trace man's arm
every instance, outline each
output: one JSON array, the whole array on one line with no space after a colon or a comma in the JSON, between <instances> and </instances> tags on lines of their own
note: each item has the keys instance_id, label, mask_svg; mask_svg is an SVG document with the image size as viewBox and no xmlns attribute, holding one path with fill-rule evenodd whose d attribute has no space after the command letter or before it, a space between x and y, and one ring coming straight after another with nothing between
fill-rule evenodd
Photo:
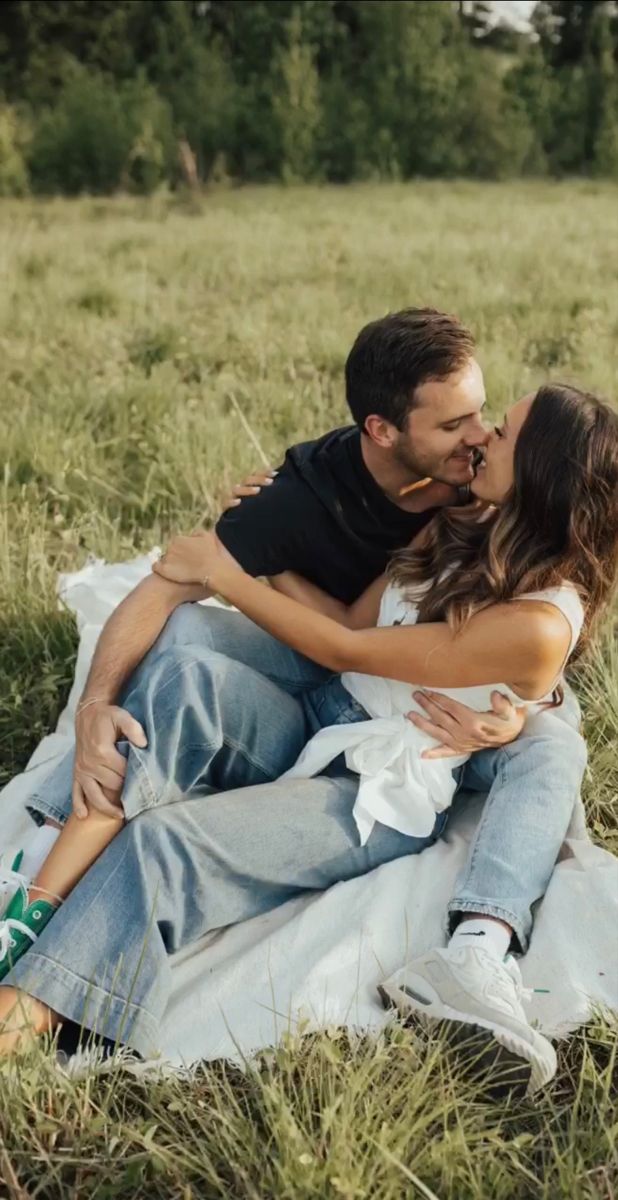
<instances>
[{"instance_id":1,"label":"man's arm","mask_svg":"<svg viewBox=\"0 0 618 1200\"><path fill-rule=\"evenodd\" d=\"M118 815L118 806L126 769L126 761L114 744L123 737L138 746L146 746L146 736L140 724L126 711L114 704L120 689L153 645L174 609L182 603L204 599L211 593L198 584L174 584L150 574L116 608L105 625L98 640L86 684L78 705L75 723L76 743L72 798L75 815L86 817L89 805L109 814Z\"/></svg>"},{"instance_id":2,"label":"man's arm","mask_svg":"<svg viewBox=\"0 0 618 1200\"><path fill-rule=\"evenodd\" d=\"M101 633L76 719L76 751L73 785L73 806L77 815L85 817L90 806L117 817L127 761L117 750L116 742L124 737L137 746L146 746L145 733L131 715L114 703L120 689L154 643L172 612L180 603L200 600L212 594L199 585L175 585L155 574L141 583L115 610ZM299 483L283 467L271 486L245 504L241 512L219 522L221 540L246 571L258 575L272 575L297 565L299 543L312 522L303 521L299 501Z\"/></svg>"},{"instance_id":3,"label":"man's arm","mask_svg":"<svg viewBox=\"0 0 618 1200\"><path fill-rule=\"evenodd\" d=\"M141 581L113 612L103 628L96 647L80 705L95 697L111 704L130 675L153 645L171 614L180 604L204 599L213 594L198 584L173 584L152 574Z\"/></svg>"}]
</instances>

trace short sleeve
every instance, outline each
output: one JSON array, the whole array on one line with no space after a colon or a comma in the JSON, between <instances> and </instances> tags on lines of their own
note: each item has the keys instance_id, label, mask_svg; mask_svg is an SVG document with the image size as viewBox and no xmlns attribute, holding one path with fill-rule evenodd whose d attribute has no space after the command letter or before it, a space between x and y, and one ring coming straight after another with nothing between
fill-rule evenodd
<instances>
[{"instance_id":1,"label":"short sleeve","mask_svg":"<svg viewBox=\"0 0 618 1200\"><path fill-rule=\"evenodd\" d=\"M297 569L298 553L304 530L313 526L308 522L309 510L313 513L312 494L300 478L287 476L284 468L283 473L276 476L272 484L263 487L257 495L243 499L240 505L223 514L216 527L217 536L230 553L250 575L273 575L288 569Z\"/></svg>"}]
</instances>

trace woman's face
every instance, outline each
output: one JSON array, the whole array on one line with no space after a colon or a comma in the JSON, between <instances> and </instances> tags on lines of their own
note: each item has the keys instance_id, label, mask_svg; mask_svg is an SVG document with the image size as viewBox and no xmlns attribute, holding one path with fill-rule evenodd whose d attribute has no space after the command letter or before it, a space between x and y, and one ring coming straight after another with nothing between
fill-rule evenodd
<instances>
[{"instance_id":1,"label":"woman's face","mask_svg":"<svg viewBox=\"0 0 618 1200\"><path fill-rule=\"evenodd\" d=\"M478 498L499 505L504 501L514 484L514 459L516 442L534 399L534 395L528 395L517 402L507 413L502 424L495 426L489 435L488 441L484 449L484 461L479 464L476 475L470 486L472 493Z\"/></svg>"}]
</instances>

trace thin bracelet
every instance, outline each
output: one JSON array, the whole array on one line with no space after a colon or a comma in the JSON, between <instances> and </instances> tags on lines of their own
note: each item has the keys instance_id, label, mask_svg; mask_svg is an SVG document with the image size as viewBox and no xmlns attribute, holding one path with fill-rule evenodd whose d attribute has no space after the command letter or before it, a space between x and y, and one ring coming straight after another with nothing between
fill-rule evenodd
<instances>
[{"instance_id":1,"label":"thin bracelet","mask_svg":"<svg viewBox=\"0 0 618 1200\"><path fill-rule=\"evenodd\" d=\"M75 715L76 717L87 707L92 704L97 702L101 702L105 703L104 698L95 697L88 700L82 703L78 704Z\"/></svg>"}]
</instances>

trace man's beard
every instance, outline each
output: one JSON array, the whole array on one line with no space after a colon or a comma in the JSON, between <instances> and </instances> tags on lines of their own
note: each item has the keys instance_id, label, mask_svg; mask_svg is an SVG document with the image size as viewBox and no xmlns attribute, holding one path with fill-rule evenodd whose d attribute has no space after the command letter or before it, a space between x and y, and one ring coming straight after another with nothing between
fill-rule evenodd
<instances>
[{"instance_id":1,"label":"man's beard","mask_svg":"<svg viewBox=\"0 0 618 1200\"><path fill-rule=\"evenodd\" d=\"M399 466L403 468L413 481L430 478L440 481L440 468L444 469L444 463L439 463L434 460L430 460L429 456L425 459L414 454L410 451L408 443L402 440L394 446L394 456Z\"/></svg>"},{"instance_id":2,"label":"man's beard","mask_svg":"<svg viewBox=\"0 0 618 1200\"><path fill-rule=\"evenodd\" d=\"M412 453L409 448L409 444L402 439L394 448L394 455L399 465L412 477L418 480L425 479L431 479L450 486L466 486L474 476L469 473L466 479L462 478L463 461L439 460L420 457ZM472 468L476 467L478 451L472 451ZM459 478L452 478L456 472ZM452 470L449 475L449 464Z\"/></svg>"}]
</instances>

